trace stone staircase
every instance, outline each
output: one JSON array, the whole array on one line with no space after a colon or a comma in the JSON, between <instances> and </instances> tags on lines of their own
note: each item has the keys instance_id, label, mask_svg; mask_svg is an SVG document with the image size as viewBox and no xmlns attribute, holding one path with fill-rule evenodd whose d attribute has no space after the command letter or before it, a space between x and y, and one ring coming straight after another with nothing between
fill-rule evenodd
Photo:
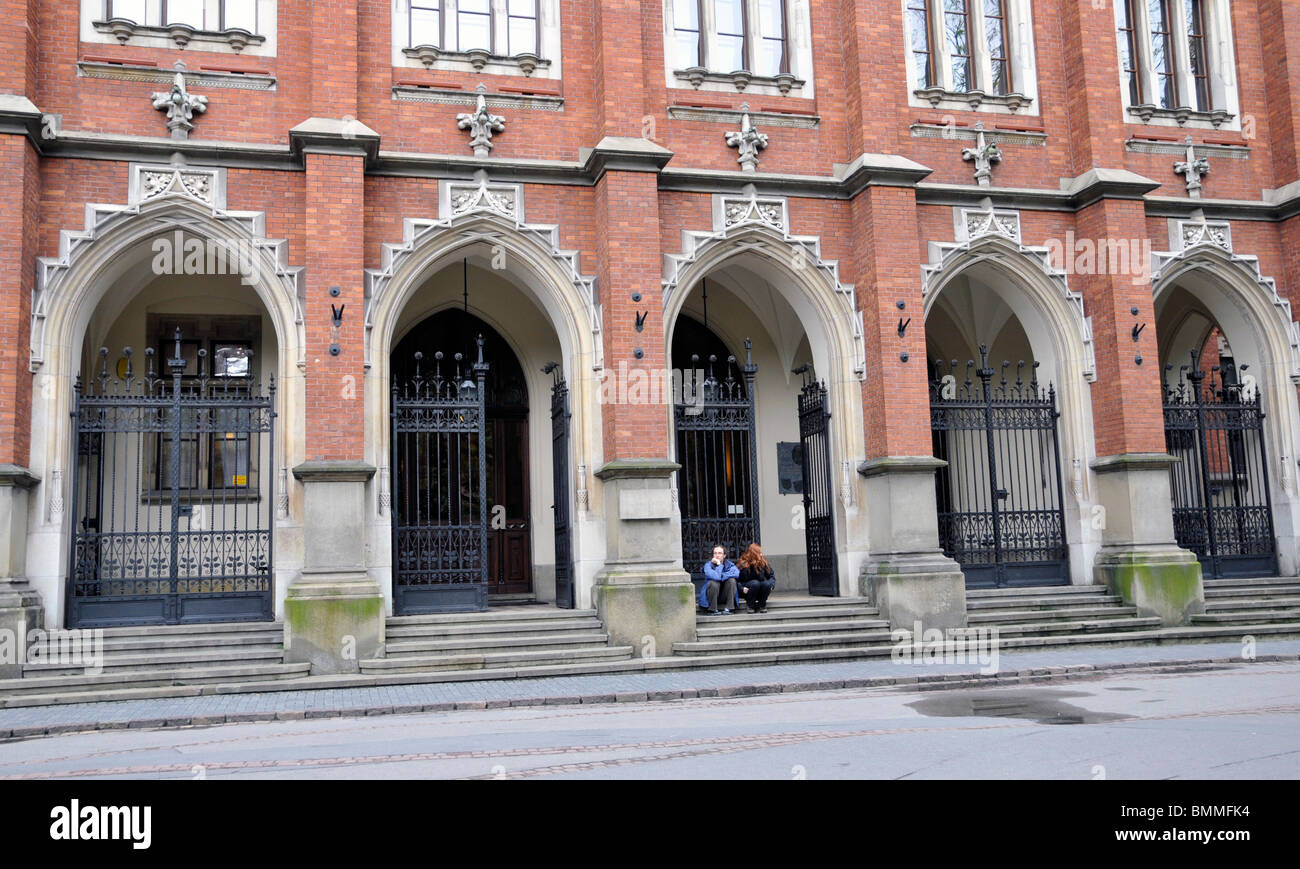
<instances>
[{"instance_id":1,"label":"stone staircase","mask_svg":"<svg viewBox=\"0 0 1300 869\"><path fill-rule=\"evenodd\" d=\"M1233 626L1290 623L1300 624L1300 577L1268 577L1270 578L1205 579L1206 613L1191 617L1193 625Z\"/></svg>"},{"instance_id":2,"label":"stone staircase","mask_svg":"<svg viewBox=\"0 0 1300 869\"><path fill-rule=\"evenodd\" d=\"M1096 585L967 590L967 615L969 628L998 628L1002 640L1033 637L1107 634L1155 629L1160 627L1160 618L1140 617L1136 607L1125 606L1119 597L1110 594L1106 588Z\"/></svg>"},{"instance_id":3,"label":"stone staircase","mask_svg":"<svg viewBox=\"0 0 1300 869\"><path fill-rule=\"evenodd\" d=\"M880 618L879 610L860 599L773 597L768 600L768 613L751 614L744 610L725 616L697 616L697 641L674 643L673 656L713 658L750 657L764 653L804 653L780 655L780 660L818 660L817 652L828 652L825 659L843 659L845 650L873 648L887 653L890 647L891 635L888 622ZM717 660L717 665L725 665L731 661Z\"/></svg>"},{"instance_id":4,"label":"stone staircase","mask_svg":"<svg viewBox=\"0 0 1300 869\"><path fill-rule=\"evenodd\" d=\"M556 665L591 665L630 660L635 650L630 646L613 646L594 610L563 610L543 605L535 606L516 606L480 613L390 617L386 624L386 649L383 657L360 661L362 675L402 673L520 668Z\"/></svg>"},{"instance_id":5,"label":"stone staircase","mask_svg":"<svg viewBox=\"0 0 1300 869\"><path fill-rule=\"evenodd\" d=\"M75 702L88 692L98 693L128 690L221 683L266 682L304 678L309 672L309 664L283 664L283 624L273 622L198 625L103 628L103 644L97 667L87 668L87 659L38 661L25 665L23 679L0 680L0 706L6 705L6 699L32 695L48 695L49 702Z\"/></svg>"}]
</instances>

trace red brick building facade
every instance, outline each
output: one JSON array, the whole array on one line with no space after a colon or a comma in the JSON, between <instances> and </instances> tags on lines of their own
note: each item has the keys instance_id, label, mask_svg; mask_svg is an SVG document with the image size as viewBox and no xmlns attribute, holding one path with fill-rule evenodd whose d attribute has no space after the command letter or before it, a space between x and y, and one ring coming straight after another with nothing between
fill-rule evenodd
<instances>
[{"instance_id":1,"label":"red brick building facade","mask_svg":"<svg viewBox=\"0 0 1300 869\"><path fill-rule=\"evenodd\" d=\"M808 582L801 497L776 490L777 444L798 441L799 363L827 387L826 505L833 515L830 594L873 596L896 624L963 622L961 564L942 516L1017 503L986 467L994 440L978 455L939 445L931 417L933 359L976 359L1037 362L1061 414L1054 452L1042 442L1005 460L1033 466L1059 520L1056 582L1106 582L1173 624L1198 607L1201 565L1217 571L1248 550L1188 551L1163 404L1186 353L1219 328L1238 364L1217 398L1262 402L1265 414L1235 506L1265 517L1272 571L1296 573L1299 335L1290 309L1300 273L1300 8L1289 0L1167 0L1160 13L1123 0L941 4L932 0L610 0L191 3L3 0L1 7L0 462L5 471L0 576L39 594L48 624L68 623L78 524L86 530L72 385L95 374L101 342L114 376L122 338L160 347L155 322L248 314L258 331L263 375L276 374L275 462L256 468L275 541L273 613L311 580L318 599L381 597L392 612L394 506L404 484L390 428L398 344L422 318L458 308L488 323L518 355L526 384L530 543L517 554L532 585L517 594L556 599L548 393L538 366L556 360L573 401L566 477L573 516L573 594L629 636L655 634L663 644L692 632L693 614L681 562L681 461L672 408L662 401L602 401L600 385L623 370L673 368L675 325L689 312L744 363L743 338L756 339L759 373L755 462L764 539L790 575ZM251 246L253 277L188 281L147 272L156 241L172 233ZM986 476L962 503L935 501L936 450ZM477 99L502 124L474 151ZM187 119L176 101L205 97Z\"/></svg>"}]
</instances>

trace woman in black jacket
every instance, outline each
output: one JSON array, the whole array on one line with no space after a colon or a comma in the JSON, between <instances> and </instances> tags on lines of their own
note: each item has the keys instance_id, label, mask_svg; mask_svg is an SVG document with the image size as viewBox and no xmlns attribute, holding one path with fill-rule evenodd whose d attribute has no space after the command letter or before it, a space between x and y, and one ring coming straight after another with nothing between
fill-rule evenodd
<instances>
[{"instance_id":1,"label":"woman in black jacket","mask_svg":"<svg viewBox=\"0 0 1300 869\"><path fill-rule=\"evenodd\" d=\"M775 587L774 571L764 556L759 545L755 543L749 545L737 562L740 572L738 579L740 594L746 599L750 613L767 613L766 603L769 596Z\"/></svg>"}]
</instances>

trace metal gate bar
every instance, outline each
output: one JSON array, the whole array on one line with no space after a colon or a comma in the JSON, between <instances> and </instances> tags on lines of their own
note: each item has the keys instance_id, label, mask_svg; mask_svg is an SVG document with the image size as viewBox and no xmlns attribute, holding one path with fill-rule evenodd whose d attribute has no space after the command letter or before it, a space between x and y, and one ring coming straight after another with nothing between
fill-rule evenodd
<instances>
[{"instance_id":1,"label":"metal gate bar","mask_svg":"<svg viewBox=\"0 0 1300 869\"><path fill-rule=\"evenodd\" d=\"M1023 381L1025 362L1017 364L1015 383L1008 382L1009 361L1003 361L999 383L992 382L997 372L988 365L987 347L980 346L981 363L952 360L945 374L943 360L935 361L931 389L931 425L935 456L949 463L936 474L936 496L940 544L944 552L962 565L968 588L1068 584L1068 548L1064 536L1063 486L1059 461L1058 418L1054 388L1041 389L1037 381L1037 362L1031 368L1031 381Z\"/></svg>"},{"instance_id":2,"label":"metal gate bar","mask_svg":"<svg viewBox=\"0 0 1300 869\"><path fill-rule=\"evenodd\" d=\"M1191 364L1180 367L1177 383L1166 382L1163 408L1167 451L1180 461L1171 468L1171 489L1175 535L1179 545L1196 553L1206 577L1275 575L1278 568L1262 411L1258 391L1239 382L1235 366L1214 366L1208 374L1201 370L1198 352L1191 351ZM1167 379L1174 366L1166 365Z\"/></svg>"},{"instance_id":3,"label":"metal gate bar","mask_svg":"<svg viewBox=\"0 0 1300 869\"><path fill-rule=\"evenodd\" d=\"M811 364L805 364L791 372L803 376L803 384L798 401L798 407L803 479L803 505L809 594L823 596L838 596L839 590L834 531L834 498L829 447L829 410L827 390L823 383L814 378Z\"/></svg>"},{"instance_id":4,"label":"metal gate bar","mask_svg":"<svg viewBox=\"0 0 1300 869\"><path fill-rule=\"evenodd\" d=\"M454 375L443 377L443 353L434 353L434 374L429 378L419 372L423 354L415 353L415 373L405 385L393 384L392 400L394 608L398 615L487 610L488 554L488 511L486 482L485 381L488 366L483 359L483 338L479 335L477 363L465 364L461 353L454 354Z\"/></svg>"},{"instance_id":5,"label":"metal gate bar","mask_svg":"<svg viewBox=\"0 0 1300 869\"><path fill-rule=\"evenodd\" d=\"M574 575L572 554L569 468L569 435L571 414L568 405L568 389L559 363L551 362L542 371L553 374L551 411L555 572L556 605L560 608L572 609L575 605Z\"/></svg>"},{"instance_id":6,"label":"metal gate bar","mask_svg":"<svg viewBox=\"0 0 1300 869\"><path fill-rule=\"evenodd\" d=\"M735 559L749 543L760 542L756 442L754 431L754 381L758 366L752 362L752 341L745 339L746 361L739 380L731 373L736 359L731 355L726 359L727 375L722 381L713 376L717 356L709 355L707 370L699 369L699 355L692 355L692 371L682 373L682 390L675 405L677 461L680 465L678 494L682 523L682 563L697 585L703 583L702 565L709 559L713 545L727 546L729 558Z\"/></svg>"},{"instance_id":7,"label":"metal gate bar","mask_svg":"<svg viewBox=\"0 0 1300 869\"><path fill-rule=\"evenodd\" d=\"M197 350L194 373L187 373L180 330L176 331L176 357L166 361L171 377L157 375L153 347L146 350L146 374L135 376L130 347L124 351L122 376L109 372L107 348L101 348L99 375L76 383L73 415L76 462L72 486L74 527L69 569L68 625L87 627L139 624L175 624L272 619L273 543L269 468L274 468L274 377L263 396L257 393L250 368L247 376L223 376L209 370L206 350Z\"/></svg>"}]
</instances>

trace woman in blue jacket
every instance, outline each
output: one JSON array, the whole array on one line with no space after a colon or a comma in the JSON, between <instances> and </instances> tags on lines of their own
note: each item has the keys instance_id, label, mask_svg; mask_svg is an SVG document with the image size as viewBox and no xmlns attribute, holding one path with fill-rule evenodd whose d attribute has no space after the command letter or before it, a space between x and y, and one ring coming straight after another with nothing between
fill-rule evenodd
<instances>
[{"instance_id":1,"label":"woman in blue jacket","mask_svg":"<svg viewBox=\"0 0 1300 869\"><path fill-rule=\"evenodd\" d=\"M705 563L702 568L706 581L699 595L699 604L706 608L708 615L731 614L731 607L737 599L736 580L739 575L739 569L734 563L726 558L726 548L717 544L713 549L711 560ZM721 599L724 608L719 613L718 604Z\"/></svg>"}]
</instances>

